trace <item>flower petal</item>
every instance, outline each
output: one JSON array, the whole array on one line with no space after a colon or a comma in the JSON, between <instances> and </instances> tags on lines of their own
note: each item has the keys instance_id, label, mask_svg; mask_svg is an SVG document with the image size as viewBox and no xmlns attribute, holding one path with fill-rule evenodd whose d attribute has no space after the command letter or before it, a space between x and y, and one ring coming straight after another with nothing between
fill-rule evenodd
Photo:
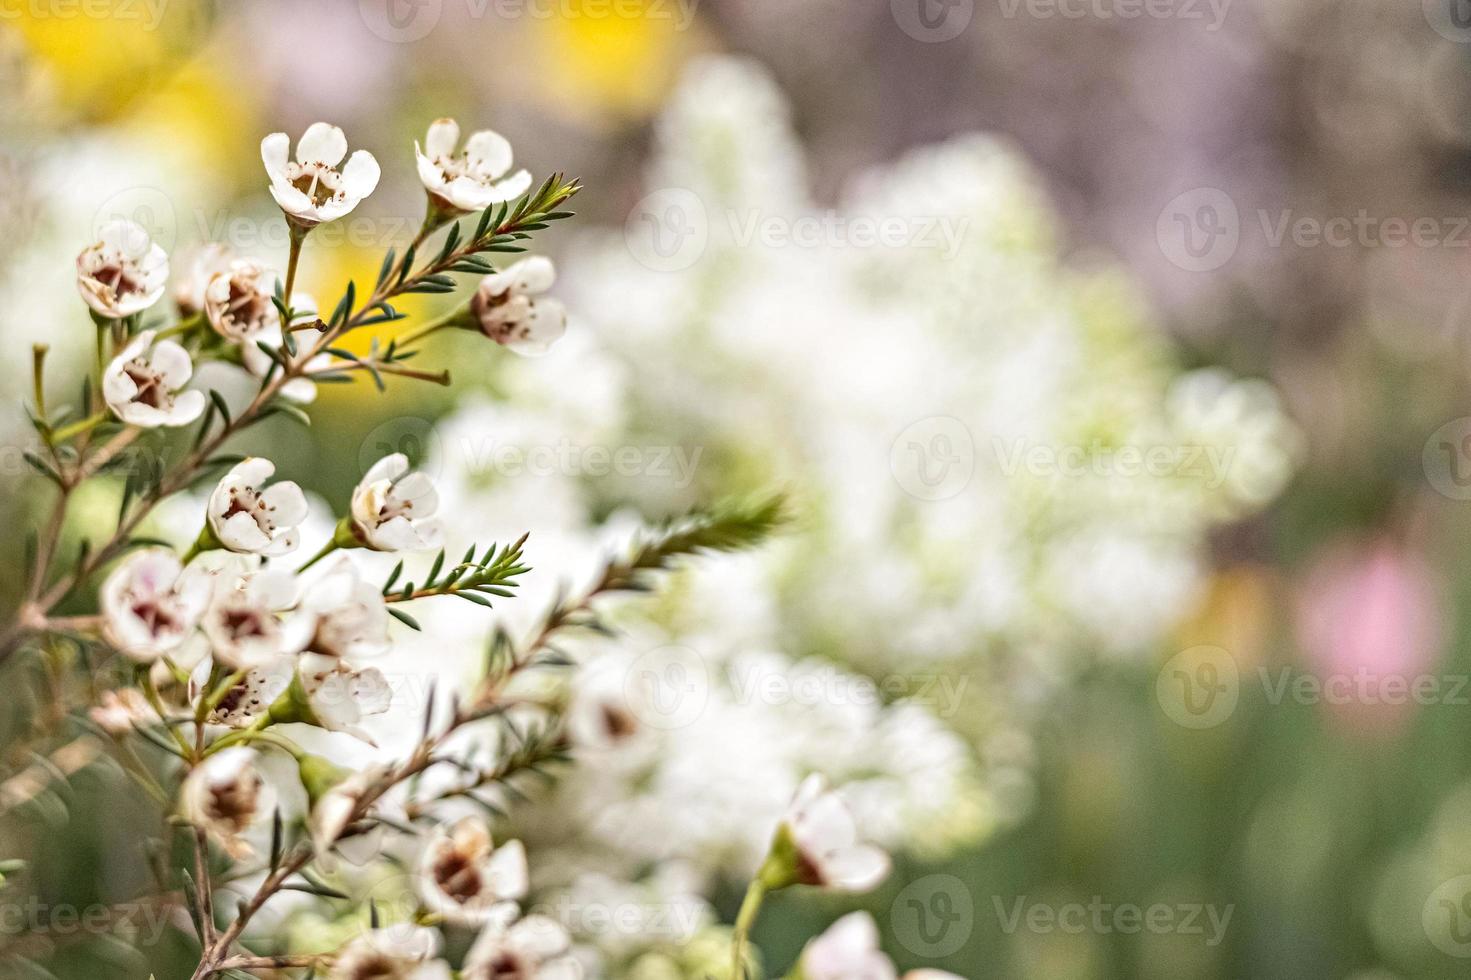
<instances>
[{"instance_id":1,"label":"flower petal","mask_svg":"<svg viewBox=\"0 0 1471 980\"><path fill-rule=\"evenodd\" d=\"M304 494L296 483L289 481L282 481L271 485L265 490L261 497L276 524L281 527L293 527L300 524L307 516L308 506Z\"/></svg>"},{"instance_id":2,"label":"flower petal","mask_svg":"<svg viewBox=\"0 0 1471 980\"><path fill-rule=\"evenodd\" d=\"M279 174L283 176L289 161L290 145L289 136L283 132L275 132L262 139L260 147L262 161L268 173L274 177Z\"/></svg>"},{"instance_id":3,"label":"flower petal","mask_svg":"<svg viewBox=\"0 0 1471 980\"><path fill-rule=\"evenodd\" d=\"M339 127L323 122L317 122L310 125L297 144L296 156L298 162L303 164L321 163L334 168L347 153L347 143L344 133Z\"/></svg>"},{"instance_id":4,"label":"flower petal","mask_svg":"<svg viewBox=\"0 0 1471 980\"><path fill-rule=\"evenodd\" d=\"M350 200L356 201L366 197L373 192L379 181L381 174L380 167L373 154L365 150L358 150L352 154L342 172L342 189L345 196Z\"/></svg>"},{"instance_id":5,"label":"flower petal","mask_svg":"<svg viewBox=\"0 0 1471 980\"><path fill-rule=\"evenodd\" d=\"M513 160L513 152L510 142L497 132L490 130L482 130L472 134L466 142L466 155L474 170L489 177L497 177L503 174L511 167Z\"/></svg>"},{"instance_id":6,"label":"flower petal","mask_svg":"<svg viewBox=\"0 0 1471 980\"><path fill-rule=\"evenodd\" d=\"M450 118L441 118L436 120L429 126L425 141L425 149L428 156L432 159L451 156L455 151L459 141L460 129L456 121Z\"/></svg>"},{"instance_id":7,"label":"flower petal","mask_svg":"<svg viewBox=\"0 0 1471 980\"><path fill-rule=\"evenodd\" d=\"M161 375L163 382L170 391L176 391L187 383L192 375L192 362L188 353L181 345L169 340L164 340L155 345L150 357L150 367Z\"/></svg>"}]
</instances>

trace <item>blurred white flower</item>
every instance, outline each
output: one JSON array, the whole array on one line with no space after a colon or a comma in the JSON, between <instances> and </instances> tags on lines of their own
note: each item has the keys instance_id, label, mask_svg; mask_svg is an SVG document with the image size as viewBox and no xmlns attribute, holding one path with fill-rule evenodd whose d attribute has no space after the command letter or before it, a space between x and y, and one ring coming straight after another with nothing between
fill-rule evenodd
<instances>
[{"instance_id":1,"label":"blurred white flower","mask_svg":"<svg viewBox=\"0 0 1471 980\"><path fill-rule=\"evenodd\" d=\"M194 630L209 601L211 584L206 577L184 569L179 559L172 551L161 548L147 548L130 554L112 571L101 588L100 599L104 633L109 643L126 656L140 662L151 662L177 649Z\"/></svg>"},{"instance_id":2,"label":"blurred white flower","mask_svg":"<svg viewBox=\"0 0 1471 980\"><path fill-rule=\"evenodd\" d=\"M109 734L116 736L125 735L135 727L158 720L158 716L143 693L135 688L124 688L116 690L106 690L101 693L98 704L87 711L89 719Z\"/></svg>"},{"instance_id":3,"label":"blurred white flower","mask_svg":"<svg viewBox=\"0 0 1471 980\"><path fill-rule=\"evenodd\" d=\"M468 816L448 828L440 827L427 843L420 858L415 883L421 899L429 910L456 924L475 925L489 921L498 905L524 898L529 885L525 851L520 841L512 840L496 848L483 820Z\"/></svg>"},{"instance_id":4,"label":"blurred white flower","mask_svg":"<svg viewBox=\"0 0 1471 980\"><path fill-rule=\"evenodd\" d=\"M139 332L109 364L102 378L103 395L111 411L123 422L146 428L184 426L201 416L206 404L206 396L200 391L180 391L192 376L193 367L190 357L183 347L168 339L154 343L156 331Z\"/></svg>"},{"instance_id":5,"label":"blurred white flower","mask_svg":"<svg viewBox=\"0 0 1471 980\"><path fill-rule=\"evenodd\" d=\"M280 316L272 297L273 288L268 272L262 264L250 259L235 259L224 269L215 273L205 288L204 312L212 328L223 337L245 347L252 347L265 331L280 329Z\"/></svg>"},{"instance_id":6,"label":"blurred white flower","mask_svg":"<svg viewBox=\"0 0 1471 980\"><path fill-rule=\"evenodd\" d=\"M647 692L630 681L622 664L612 659L597 659L577 670L574 676L566 714L567 731L573 743L583 749L606 750L621 747L644 732L638 712L647 709L641 700Z\"/></svg>"},{"instance_id":7,"label":"blurred white flower","mask_svg":"<svg viewBox=\"0 0 1471 980\"><path fill-rule=\"evenodd\" d=\"M581 965L567 953L570 947L570 936L562 925L543 915L531 915L511 922L508 915L498 912L486 925L467 954L462 977L466 980L500 980L509 976L522 980L580 980L584 975Z\"/></svg>"},{"instance_id":8,"label":"blurred white flower","mask_svg":"<svg viewBox=\"0 0 1471 980\"><path fill-rule=\"evenodd\" d=\"M277 361L260 348L261 343L275 349L287 363L309 372L323 368L332 361L331 355L323 353L307 359L311 340L298 344L297 354L293 356L283 347L283 333L278 313L274 322L262 329L240 348L242 362L248 372L256 378L265 379L276 365ZM310 404L317 397L317 384L309 377L299 376L286 381L280 388L280 396L299 404ZM309 294L296 291L292 300L294 318L293 325L309 323L317 318L318 311L315 299Z\"/></svg>"},{"instance_id":9,"label":"blurred white flower","mask_svg":"<svg viewBox=\"0 0 1471 980\"><path fill-rule=\"evenodd\" d=\"M321 855L327 854L352 823L354 813L368 788L384 775L382 767L371 767L337 780L328 788L313 786L308 779L302 779L313 799L308 821L308 828L316 854Z\"/></svg>"},{"instance_id":10,"label":"blurred white flower","mask_svg":"<svg viewBox=\"0 0 1471 980\"><path fill-rule=\"evenodd\" d=\"M210 757L190 772L183 785L180 798L181 814L188 822L209 832L236 859L248 858L254 851L242 837L256 822L270 815L274 808L274 792L255 768L256 752L236 745Z\"/></svg>"},{"instance_id":11,"label":"blurred white flower","mask_svg":"<svg viewBox=\"0 0 1471 980\"><path fill-rule=\"evenodd\" d=\"M868 912L854 912L839 919L822 934L807 945L800 960L800 974L803 980L895 980L897 972L893 963L880 949L878 929ZM953 974L933 969L906 972L902 980L962 980Z\"/></svg>"},{"instance_id":12,"label":"blurred white flower","mask_svg":"<svg viewBox=\"0 0 1471 980\"><path fill-rule=\"evenodd\" d=\"M204 245L191 253L188 257L183 275L175 281L175 302L181 318L186 319L204 312L207 287L217 273L228 271L234 258L228 245L212 242Z\"/></svg>"},{"instance_id":13,"label":"blurred white flower","mask_svg":"<svg viewBox=\"0 0 1471 980\"><path fill-rule=\"evenodd\" d=\"M373 930L349 942L337 956L328 975L329 980L451 980L451 971L444 961L434 958L439 948L439 937L431 928L396 926Z\"/></svg>"},{"instance_id":14,"label":"blurred white flower","mask_svg":"<svg viewBox=\"0 0 1471 980\"><path fill-rule=\"evenodd\" d=\"M301 607L315 616L315 632L309 648L316 653L350 659L370 658L384 654L390 647L389 627L391 619L381 590L361 577L359 571L350 559L343 558L307 589Z\"/></svg>"},{"instance_id":15,"label":"blurred white flower","mask_svg":"<svg viewBox=\"0 0 1471 980\"><path fill-rule=\"evenodd\" d=\"M790 875L790 882L863 893L876 887L890 872L890 858L881 848L859 842L856 823L848 807L822 776L815 774L804 780L785 817L773 855L781 866L777 875ZM789 838L795 860L789 866L783 842Z\"/></svg>"},{"instance_id":16,"label":"blurred white flower","mask_svg":"<svg viewBox=\"0 0 1471 980\"><path fill-rule=\"evenodd\" d=\"M317 725L327 730L348 734L372 745L377 745L370 735L358 725L364 717L387 712L391 702L391 691L382 672L376 668L355 669L339 658L322 654L308 653L300 657L296 666L303 703L300 707L300 716L289 718Z\"/></svg>"},{"instance_id":17,"label":"blurred white flower","mask_svg":"<svg viewBox=\"0 0 1471 980\"><path fill-rule=\"evenodd\" d=\"M341 128L318 121L308 128L297 144L295 161L290 161L290 139L284 131L270 134L261 142L261 156L270 180L270 193L291 221L306 228L345 216L376 188L380 175L380 168L374 156L366 150L356 150L341 171L335 169L347 153L347 142Z\"/></svg>"},{"instance_id":18,"label":"blurred white flower","mask_svg":"<svg viewBox=\"0 0 1471 980\"><path fill-rule=\"evenodd\" d=\"M370 468L353 492L351 503L351 526L356 539L367 548L380 551L414 551L437 547L442 537L442 528L434 516L438 508L438 495L431 478L420 472L410 472L407 457L399 452L382 458Z\"/></svg>"},{"instance_id":19,"label":"blurred white flower","mask_svg":"<svg viewBox=\"0 0 1471 980\"><path fill-rule=\"evenodd\" d=\"M519 261L502 271L485 277L471 300L471 311L482 333L519 354L534 355L545 353L566 332L566 310L558 299L540 296L549 290L555 282L556 272L552 261L539 255Z\"/></svg>"},{"instance_id":20,"label":"blurred white flower","mask_svg":"<svg viewBox=\"0 0 1471 980\"><path fill-rule=\"evenodd\" d=\"M223 547L233 552L279 556L293 552L299 544L298 526L307 517L307 502L298 485L289 481L280 481L267 487L266 483L275 470L274 464L265 458L251 457L237 464L219 481L207 504L207 518L212 532Z\"/></svg>"},{"instance_id":21,"label":"blurred white flower","mask_svg":"<svg viewBox=\"0 0 1471 980\"><path fill-rule=\"evenodd\" d=\"M120 219L108 222L100 229L98 240L80 253L76 262L78 288L84 300L100 316L117 319L132 315L150 307L161 298L166 288L169 272L168 259L164 249L153 242L146 230L134 222Z\"/></svg>"},{"instance_id":22,"label":"blurred white flower","mask_svg":"<svg viewBox=\"0 0 1471 980\"><path fill-rule=\"evenodd\" d=\"M455 120L442 117L430 125L422 149L416 140L415 149L419 176L425 188L441 207L460 212L480 211L492 204L513 200L527 191L531 184L531 175L524 168L507 177L513 161L512 147L504 137L494 131L484 130L471 134L462 153L455 153L459 143L460 129Z\"/></svg>"},{"instance_id":23,"label":"blurred white flower","mask_svg":"<svg viewBox=\"0 0 1471 980\"><path fill-rule=\"evenodd\" d=\"M282 659L302 651L310 638L313 626L311 616L284 614L296 604L296 581L289 572L273 570L241 571L230 567L216 574L214 595L202 619L202 628L210 643L214 659L234 671L273 667Z\"/></svg>"}]
</instances>

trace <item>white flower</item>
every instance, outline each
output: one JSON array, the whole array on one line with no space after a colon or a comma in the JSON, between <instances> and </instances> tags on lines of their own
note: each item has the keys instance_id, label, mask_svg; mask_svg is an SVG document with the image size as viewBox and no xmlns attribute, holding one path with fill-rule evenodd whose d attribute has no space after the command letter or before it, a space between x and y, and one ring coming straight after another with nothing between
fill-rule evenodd
<instances>
[{"instance_id":1,"label":"white flower","mask_svg":"<svg viewBox=\"0 0 1471 980\"><path fill-rule=\"evenodd\" d=\"M311 124L298 142L295 162L289 161L290 139L284 132L269 134L261 143L262 159L271 182L270 191L280 207L298 226L309 227L345 216L376 188L381 170L372 154L364 150L355 151L341 171L335 169L347 153L347 143L341 128L322 122Z\"/></svg>"},{"instance_id":2,"label":"white flower","mask_svg":"<svg viewBox=\"0 0 1471 980\"><path fill-rule=\"evenodd\" d=\"M566 311L560 300L539 296L551 288L557 276L552 261L538 255L519 261L503 271L485 277L471 300L471 311L479 328L486 336L519 354L534 355L545 353L566 332Z\"/></svg>"},{"instance_id":3,"label":"white flower","mask_svg":"<svg viewBox=\"0 0 1471 980\"><path fill-rule=\"evenodd\" d=\"M180 391L192 376L192 362L184 348L169 339L153 344L156 331L138 333L109 364L102 379L103 395L111 411L123 422L145 428L182 426L190 423L200 416L206 406L206 396L200 391Z\"/></svg>"},{"instance_id":4,"label":"white flower","mask_svg":"<svg viewBox=\"0 0 1471 980\"><path fill-rule=\"evenodd\" d=\"M316 632L309 646L313 652L349 659L371 658L385 653L390 647L389 629L391 618L381 590L361 577L356 567L349 559L343 558L324 576L307 590L302 607L316 616Z\"/></svg>"},{"instance_id":5,"label":"white flower","mask_svg":"<svg viewBox=\"0 0 1471 980\"><path fill-rule=\"evenodd\" d=\"M513 840L496 849L484 821L468 816L447 829L441 827L426 845L420 859L416 883L419 894L428 909L443 916L448 921L463 925L480 924L488 921L499 904L524 897L529 886L525 852L521 842Z\"/></svg>"},{"instance_id":6,"label":"white flower","mask_svg":"<svg viewBox=\"0 0 1471 980\"><path fill-rule=\"evenodd\" d=\"M323 352L303 364L309 342L298 345L298 354L292 357L283 347L283 335L278 314L274 323L264 328L247 343L242 344L240 349L243 365L253 376L264 379L277 362L259 348L258 342L274 348L293 366L300 366L306 371L314 371L331 363L333 357ZM310 377L297 376L284 383L279 392L282 397L300 404L310 404L317 397L317 385ZM297 291L292 300L293 311L296 315L293 325L316 320L318 313L314 297Z\"/></svg>"},{"instance_id":7,"label":"white flower","mask_svg":"<svg viewBox=\"0 0 1471 980\"><path fill-rule=\"evenodd\" d=\"M104 317L119 319L140 312L156 303L165 292L169 271L167 255L161 247L153 243L146 230L134 222L120 219L108 222L100 230L98 240L80 253L77 259L78 288L83 298L96 313Z\"/></svg>"},{"instance_id":8,"label":"white flower","mask_svg":"<svg viewBox=\"0 0 1471 980\"><path fill-rule=\"evenodd\" d=\"M265 488L266 482L275 470L274 464L264 458L252 457L237 464L219 482L208 502L207 518L212 532L223 547L234 552L280 556L295 550L299 542L298 525L307 517L307 503L301 490L294 482L282 481Z\"/></svg>"},{"instance_id":9,"label":"white flower","mask_svg":"<svg viewBox=\"0 0 1471 980\"><path fill-rule=\"evenodd\" d=\"M350 513L354 534L365 547L381 551L414 551L436 547L442 536L442 530L438 521L432 519L438 508L438 494L431 480L421 472L410 472L407 458L402 454L391 454L374 464L353 492Z\"/></svg>"},{"instance_id":10,"label":"white flower","mask_svg":"<svg viewBox=\"0 0 1471 980\"><path fill-rule=\"evenodd\" d=\"M296 601L296 583L291 573L270 570L241 573L228 570L218 574L213 599L203 617L202 626L217 661L234 670L276 667L281 659L300 652L309 640L314 625L310 616L301 614L282 616Z\"/></svg>"},{"instance_id":11,"label":"white flower","mask_svg":"<svg viewBox=\"0 0 1471 980\"><path fill-rule=\"evenodd\" d=\"M211 716L211 721L234 728L248 727L269 710L278 697L288 690L293 676L290 662L283 657L270 667L250 669L242 680L225 694ZM209 677L210 662L201 662L201 683Z\"/></svg>"},{"instance_id":12,"label":"white flower","mask_svg":"<svg viewBox=\"0 0 1471 980\"><path fill-rule=\"evenodd\" d=\"M140 662L150 662L176 650L194 630L209 601L211 584L205 577L185 571L174 552L161 548L150 548L134 552L123 560L103 583L100 595L104 634L111 645L130 658Z\"/></svg>"},{"instance_id":13,"label":"white flower","mask_svg":"<svg viewBox=\"0 0 1471 980\"><path fill-rule=\"evenodd\" d=\"M783 827L795 851L794 883L820 886L855 892L867 891L877 886L888 874L890 867L888 855L875 845L859 843L855 820L844 801L830 789L822 776L814 773L802 783L784 818Z\"/></svg>"},{"instance_id":14,"label":"white flower","mask_svg":"<svg viewBox=\"0 0 1471 980\"><path fill-rule=\"evenodd\" d=\"M804 980L895 980L897 972L892 962L880 949L878 930L871 916L865 912L854 912L837 920L820 936L807 945L800 960L800 973ZM932 969L907 972L903 980L962 980L953 974Z\"/></svg>"},{"instance_id":15,"label":"white flower","mask_svg":"<svg viewBox=\"0 0 1471 980\"><path fill-rule=\"evenodd\" d=\"M305 708L302 719L326 729L351 735L373 745L377 745L369 734L358 726L363 717L386 712L391 704L391 691L383 674L376 667L357 671L337 657L309 652L300 658L297 667Z\"/></svg>"},{"instance_id":16,"label":"white flower","mask_svg":"<svg viewBox=\"0 0 1471 980\"><path fill-rule=\"evenodd\" d=\"M643 689L629 681L627 665L612 658L599 658L576 672L567 711L567 731L573 743L585 749L606 750L626 745L644 731L639 712L647 710Z\"/></svg>"},{"instance_id":17,"label":"white flower","mask_svg":"<svg viewBox=\"0 0 1471 980\"><path fill-rule=\"evenodd\" d=\"M450 980L451 972L443 960L432 959L438 951L439 943L437 934L428 928L400 925L371 931L353 940L338 954L328 975L328 980Z\"/></svg>"},{"instance_id":18,"label":"white flower","mask_svg":"<svg viewBox=\"0 0 1471 980\"><path fill-rule=\"evenodd\" d=\"M480 934L467 955L462 976L464 980L578 980L585 975L581 965L567 953L570 947L570 937L562 925L543 915L533 915L511 922L506 911L497 910Z\"/></svg>"},{"instance_id":19,"label":"white flower","mask_svg":"<svg viewBox=\"0 0 1471 980\"><path fill-rule=\"evenodd\" d=\"M89 718L107 733L116 736L125 735L137 726L147 724L157 720L158 716L142 693L137 688L123 688L118 690L106 690L101 693L99 704L88 710Z\"/></svg>"},{"instance_id":20,"label":"white flower","mask_svg":"<svg viewBox=\"0 0 1471 980\"><path fill-rule=\"evenodd\" d=\"M317 796L309 814L308 827L315 851L319 855L326 854L350 826L359 803L368 788L385 774L385 769L375 767L355 773L339 781Z\"/></svg>"},{"instance_id":21,"label":"white flower","mask_svg":"<svg viewBox=\"0 0 1471 980\"><path fill-rule=\"evenodd\" d=\"M181 790L181 814L189 823L206 830L217 839L233 858L246 858L252 854L252 849L241 836L259 820L274 810L274 793L253 765L257 754L250 749L236 745L210 757L192 771L186 779Z\"/></svg>"},{"instance_id":22,"label":"white flower","mask_svg":"<svg viewBox=\"0 0 1471 980\"><path fill-rule=\"evenodd\" d=\"M235 259L210 279L205 289L204 312L213 329L228 340L250 347L263 332L280 327L280 316L272 297L272 288L267 270L258 262L248 259Z\"/></svg>"},{"instance_id":23,"label":"white flower","mask_svg":"<svg viewBox=\"0 0 1471 980\"><path fill-rule=\"evenodd\" d=\"M531 184L531 174L523 169L508 177L503 176L510 170L513 160L512 146L504 137L490 130L477 131L467 139L463 153L456 154L460 133L459 125L452 119L440 118L430 125L422 150L416 140L415 147L419 176L427 191L443 206L462 212L479 211L492 204L513 200L527 191Z\"/></svg>"},{"instance_id":24,"label":"white flower","mask_svg":"<svg viewBox=\"0 0 1471 980\"><path fill-rule=\"evenodd\" d=\"M181 317L187 319L204 311L207 286L216 274L228 270L234 257L228 246L218 243L208 243L190 255L185 274L177 280L175 288L175 302Z\"/></svg>"}]
</instances>

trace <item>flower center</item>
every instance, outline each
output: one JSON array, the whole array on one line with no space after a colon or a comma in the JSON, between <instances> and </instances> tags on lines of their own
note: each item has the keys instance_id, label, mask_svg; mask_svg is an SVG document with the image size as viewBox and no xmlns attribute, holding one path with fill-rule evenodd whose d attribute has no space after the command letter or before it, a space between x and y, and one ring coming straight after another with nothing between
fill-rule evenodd
<instances>
[{"instance_id":1,"label":"flower center","mask_svg":"<svg viewBox=\"0 0 1471 980\"><path fill-rule=\"evenodd\" d=\"M228 783L211 786L208 804L208 813L211 818L226 824L236 832L242 831L250 825L256 810L258 785L254 779L237 779Z\"/></svg>"},{"instance_id":2,"label":"flower center","mask_svg":"<svg viewBox=\"0 0 1471 980\"><path fill-rule=\"evenodd\" d=\"M131 607L132 612L146 627L155 636L177 631L180 626L179 620L159 602L151 600L138 600Z\"/></svg>"},{"instance_id":3,"label":"flower center","mask_svg":"<svg viewBox=\"0 0 1471 980\"><path fill-rule=\"evenodd\" d=\"M268 636L270 632L266 617L258 610L247 607L225 609L221 614L221 622L233 640L238 640Z\"/></svg>"},{"instance_id":4,"label":"flower center","mask_svg":"<svg viewBox=\"0 0 1471 980\"><path fill-rule=\"evenodd\" d=\"M313 206L319 207L330 201L340 199L342 193L340 185L341 175L329 166L321 163L289 163L287 167L287 177L290 183L309 198Z\"/></svg>"},{"instance_id":5,"label":"flower center","mask_svg":"<svg viewBox=\"0 0 1471 980\"><path fill-rule=\"evenodd\" d=\"M458 902L463 904L475 898L482 889L481 877L476 867L462 854L454 850L447 850L436 862L434 868L436 882L443 891Z\"/></svg>"},{"instance_id":6,"label":"flower center","mask_svg":"<svg viewBox=\"0 0 1471 980\"><path fill-rule=\"evenodd\" d=\"M114 295L119 296L140 292L141 284L132 276L132 270L122 261L108 261L92 273L92 278L112 289Z\"/></svg>"},{"instance_id":7,"label":"flower center","mask_svg":"<svg viewBox=\"0 0 1471 980\"><path fill-rule=\"evenodd\" d=\"M220 518L225 521L238 514L247 514L255 521L260 530L268 536L272 535L276 528L276 524L270 516L274 509L266 504L263 498L253 487L231 487L229 491L229 504Z\"/></svg>"},{"instance_id":8,"label":"flower center","mask_svg":"<svg viewBox=\"0 0 1471 980\"><path fill-rule=\"evenodd\" d=\"M153 408L166 411L172 407L173 399L163 381L162 375L154 370L140 357L126 364L123 369L125 373L134 383L137 390L130 400Z\"/></svg>"},{"instance_id":9,"label":"flower center","mask_svg":"<svg viewBox=\"0 0 1471 980\"><path fill-rule=\"evenodd\" d=\"M262 327L270 308L269 299L252 283L233 276L229 283L229 297L220 315L222 329L233 334L246 335L254 332Z\"/></svg>"}]
</instances>

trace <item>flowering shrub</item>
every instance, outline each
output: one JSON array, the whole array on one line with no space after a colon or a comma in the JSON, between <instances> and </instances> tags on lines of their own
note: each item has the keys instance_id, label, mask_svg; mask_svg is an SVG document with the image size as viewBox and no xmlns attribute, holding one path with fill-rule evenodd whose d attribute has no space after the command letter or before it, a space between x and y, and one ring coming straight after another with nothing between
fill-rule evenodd
<instances>
[{"instance_id":1,"label":"flowering shrub","mask_svg":"<svg viewBox=\"0 0 1471 980\"><path fill-rule=\"evenodd\" d=\"M491 130L474 133L460 152L458 125L439 119L416 154L428 205L421 230L404 250L389 249L370 288L349 282L327 315L293 285L300 257L316 227L347 215L379 185L380 164L330 124L314 123L295 145L281 132L260 143L270 190L290 229L284 275L212 245L175 278L176 316L157 310L169 286L170 259L137 223L110 222L77 259L77 285L96 328L96 362L74 402L47 401L46 346L35 346L29 463L54 489L50 519L33 535L28 583L15 620L0 635L0 655L94 666L85 684L58 677L54 716L36 746L72 733L44 769L64 776L77 744L102 745L157 804L183 847L162 849L157 900L184 908L199 956L194 976L323 975L334 978L578 977L586 970L563 923L522 908L532 874L522 842L492 837L494 805L468 816L455 808L638 735L639 719L618 692L556 679L576 669L561 645L578 634L608 635L601 599L651 589L656 575L699 553L740 551L759 542L786 520L780 498L755 499L695 512L643 533L601 567L585 590L560 596L521 640L499 633L476 677L462 689L428 692L410 741L352 769L314 749L324 731L374 743L369 721L394 703L389 676L368 661L387 655L453 598L477 610L515 597L529 569L526 534L506 545L473 545L456 561L442 549L447 503L433 479L393 452L369 467L321 550L299 560L313 504L269 459L230 454L232 439L273 415L311 424L303 408L321 383L450 382L449 372L410 367L427 335L453 327L481 333L515 352L545 352L566 329L550 262L535 256L498 269L497 256L521 253L535 233L572 215L562 208L580 186L556 174L534 188L526 171L511 173L511 145ZM777 826L716 974L734 979L754 969L746 938L766 893L794 886L870 890L888 873L888 855L861 840L847 806L814 775ZM407 294L457 292L462 274L480 277L478 289L448 314L353 354L340 341L408 319L393 304ZM64 546L74 504L93 480L127 482L115 524L78 552ZM357 903L344 868L387 859L410 869L412 900L387 915L375 899ZM829 975L844 958L886 964L862 930L847 928L819 940L797 975ZM295 941L281 915L301 915L303 895L359 927L316 947ZM196 368L208 363L248 374L255 392L242 404L196 385ZM177 550L144 530L195 500L193 543ZM375 572L374 552L400 558L389 574ZM87 696L75 706L64 698L77 687Z\"/></svg>"}]
</instances>

